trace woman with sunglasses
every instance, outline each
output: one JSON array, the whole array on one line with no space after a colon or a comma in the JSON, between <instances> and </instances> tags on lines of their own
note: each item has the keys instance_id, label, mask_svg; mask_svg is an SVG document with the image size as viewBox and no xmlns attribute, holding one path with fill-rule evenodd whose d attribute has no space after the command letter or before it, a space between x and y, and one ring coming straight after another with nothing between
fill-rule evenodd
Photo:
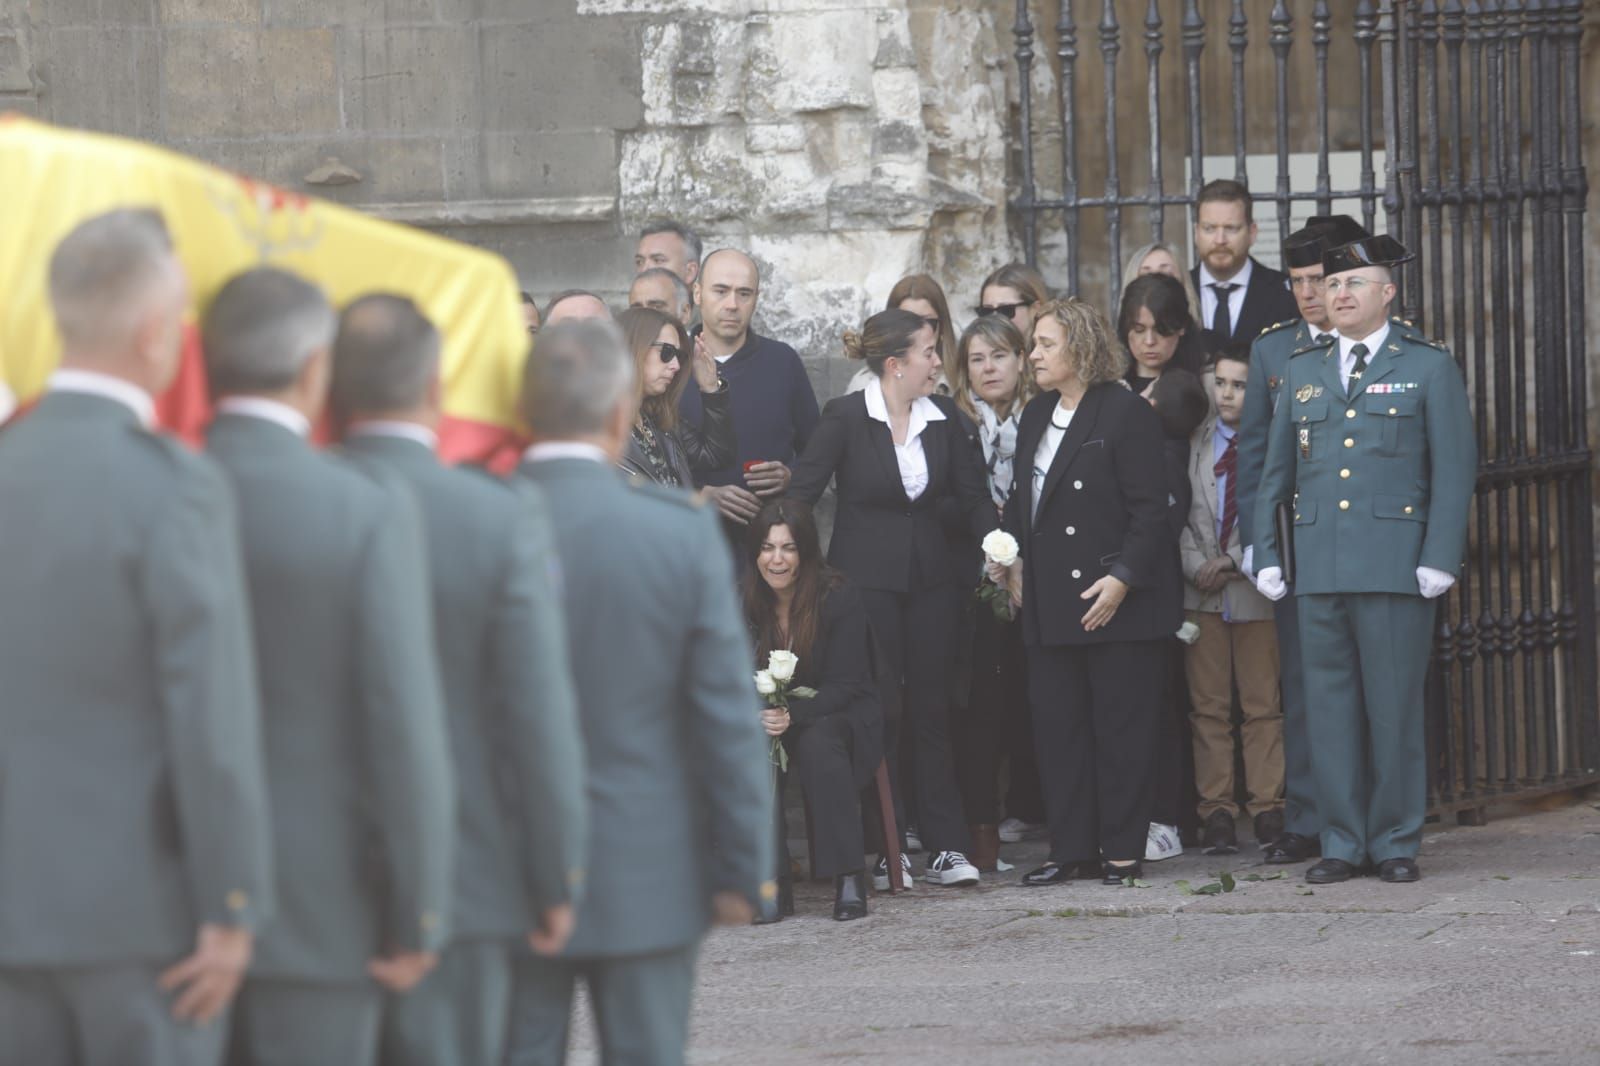
<instances>
[{"instance_id":1,"label":"woman with sunglasses","mask_svg":"<svg viewBox=\"0 0 1600 1066\"><path fill-rule=\"evenodd\" d=\"M619 467L627 474L661 484L693 489L692 469L714 469L733 463L736 447L728 389L718 373L715 361L702 347L694 351L692 368L686 366L690 359L690 339L681 322L666 313L641 306L624 311L616 317L635 360L639 413ZM679 419L679 401L692 375L700 392L704 414L699 428Z\"/></svg>"},{"instance_id":2,"label":"woman with sunglasses","mask_svg":"<svg viewBox=\"0 0 1600 1066\"><path fill-rule=\"evenodd\" d=\"M1025 264L1013 262L998 268L985 279L980 288L980 303L973 311L980 317L998 315L1008 320L1022 333L1024 340L1031 345L1033 324L1038 309L1050 299L1048 288L1042 276L1035 270Z\"/></svg>"}]
</instances>

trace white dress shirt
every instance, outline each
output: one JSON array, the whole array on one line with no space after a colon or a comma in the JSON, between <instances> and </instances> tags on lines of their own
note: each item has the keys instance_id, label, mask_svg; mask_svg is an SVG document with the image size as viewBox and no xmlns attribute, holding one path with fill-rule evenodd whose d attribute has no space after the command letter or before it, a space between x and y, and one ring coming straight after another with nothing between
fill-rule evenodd
<instances>
[{"instance_id":1,"label":"white dress shirt","mask_svg":"<svg viewBox=\"0 0 1600 1066\"><path fill-rule=\"evenodd\" d=\"M92 395L112 400L132 409L145 429L153 428L155 421L155 405L150 393L126 380L102 373L78 368L62 368L53 372L47 380L46 390Z\"/></svg>"},{"instance_id":2,"label":"white dress shirt","mask_svg":"<svg viewBox=\"0 0 1600 1066\"><path fill-rule=\"evenodd\" d=\"M1245 263L1238 273L1224 283L1238 286L1229 293L1229 320L1231 328L1236 332L1249 283L1253 270L1253 261L1247 256ZM1204 329L1209 329L1214 319L1217 305L1217 292L1209 286L1218 282L1203 263L1199 264L1200 293L1202 321L1199 325Z\"/></svg>"},{"instance_id":3,"label":"white dress shirt","mask_svg":"<svg viewBox=\"0 0 1600 1066\"><path fill-rule=\"evenodd\" d=\"M1050 411L1050 423L1040 440L1032 460L1032 512L1030 519L1036 517L1046 479L1065 434L1075 414L1075 409L1066 409L1059 405Z\"/></svg>"},{"instance_id":4,"label":"white dress shirt","mask_svg":"<svg viewBox=\"0 0 1600 1066\"><path fill-rule=\"evenodd\" d=\"M524 459L529 462L541 462L568 459L581 459L596 462L609 467L613 462L600 447L589 443L572 441L553 441L537 443L531 446L524 452Z\"/></svg>"},{"instance_id":5,"label":"white dress shirt","mask_svg":"<svg viewBox=\"0 0 1600 1066\"><path fill-rule=\"evenodd\" d=\"M1366 358L1369 366L1380 350L1389 332L1389 325L1386 319L1377 331L1364 338L1350 338L1339 336L1337 342L1339 355L1341 380L1345 382L1345 391L1347 395L1351 392L1350 375L1354 367L1356 360L1351 350L1356 343L1363 343L1368 350Z\"/></svg>"},{"instance_id":6,"label":"white dress shirt","mask_svg":"<svg viewBox=\"0 0 1600 1066\"><path fill-rule=\"evenodd\" d=\"M945 420L945 414L928 397L918 397L912 404L904 443L893 444L904 490L908 500L915 500L926 490L929 480L929 472L921 435L930 423ZM875 378L863 390L868 416L889 425L890 421L881 381Z\"/></svg>"},{"instance_id":7,"label":"white dress shirt","mask_svg":"<svg viewBox=\"0 0 1600 1066\"><path fill-rule=\"evenodd\" d=\"M310 421L300 412L281 402L255 396L229 396L220 401L217 408L219 414L223 413L256 418L274 423L302 438L308 438L311 428Z\"/></svg>"},{"instance_id":8,"label":"white dress shirt","mask_svg":"<svg viewBox=\"0 0 1600 1066\"><path fill-rule=\"evenodd\" d=\"M396 420L370 420L357 423L349 428L347 436L358 436L390 437L413 441L426 447L430 451L437 451L438 440L436 432L426 426L412 422Z\"/></svg>"}]
</instances>

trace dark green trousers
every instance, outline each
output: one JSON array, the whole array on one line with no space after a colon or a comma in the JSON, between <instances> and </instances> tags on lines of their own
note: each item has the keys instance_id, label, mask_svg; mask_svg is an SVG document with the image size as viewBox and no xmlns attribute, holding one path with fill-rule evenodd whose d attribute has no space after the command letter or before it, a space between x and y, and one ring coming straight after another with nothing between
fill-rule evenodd
<instances>
[{"instance_id":1,"label":"dark green trousers","mask_svg":"<svg viewBox=\"0 0 1600 1066\"><path fill-rule=\"evenodd\" d=\"M249 978L235 1006L229 1066L375 1066L382 1009L381 987L372 981L321 981L271 978Z\"/></svg>"},{"instance_id":2,"label":"dark green trousers","mask_svg":"<svg viewBox=\"0 0 1600 1066\"><path fill-rule=\"evenodd\" d=\"M1278 638L1283 719L1283 746L1285 765L1284 808L1286 831L1309 837L1318 837L1323 823L1317 809L1316 788L1312 763L1297 599L1292 594L1275 604L1275 625Z\"/></svg>"},{"instance_id":3,"label":"dark green trousers","mask_svg":"<svg viewBox=\"0 0 1600 1066\"><path fill-rule=\"evenodd\" d=\"M647 955L581 959L548 959L523 952L517 961L516 1000L507 1066L559 1066L566 1061L573 993L578 980L584 980L593 1009L604 1066L682 1066L686 1042L698 947L697 943L683 948Z\"/></svg>"},{"instance_id":4,"label":"dark green trousers","mask_svg":"<svg viewBox=\"0 0 1600 1066\"><path fill-rule=\"evenodd\" d=\"M1426 764L1423 693L1437 604L1412 594L1306 594L1297 599L1310 735L1324 856L1356 864L1417 855L1426 807Z\"/></svg>"},{"instance_id":5,"label":"dark green trousers","mask_svg":"<svg viewBox=\"0 0 1600 1066\"><path fill-rule=\"evenodd\" d=\"M499 1066L504 1061L513 992L513 959L517 943L499 938L452 943L442 952L438 964L418 986L406 994L386 996L380 1062L385 1066Z\"/></svg>"},{"instance_id":6,"label":"dark green trousers","mask_svg":"<svg viewBox=\"0 0 1600 1066\"><path fill-rule=\"evenodd\" d=\"M64 968L0 968L0 1064L25 1066L216 1066L222 1059L228 1028L227 1014L201 1027L178 1023L171 1014L172 997L158 988L159 966L133 964Z\"/></svg>"}]
</instances>

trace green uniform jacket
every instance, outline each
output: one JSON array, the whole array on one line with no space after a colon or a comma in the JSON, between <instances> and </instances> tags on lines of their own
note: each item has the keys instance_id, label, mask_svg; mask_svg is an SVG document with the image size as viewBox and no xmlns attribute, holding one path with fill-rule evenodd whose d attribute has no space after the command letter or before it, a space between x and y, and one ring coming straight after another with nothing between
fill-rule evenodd
<instances>
[{"instance_id":1,"label":"green uniform jacket","mask_svg":"<svg viewBox=\"0 0 1600 1066\"><path fill-rule=\"evenodd\" d=\"M587 836L582 749L563 618L558 597L559 570L547 508L540 490L524 480L507 483L480 473L445 467L423 443L391 436L357 433L347 439L347 454L393 471L414 491L424 523L432 588L434 629L456 773L458 842L452 926L456 938L520 936L532 928L536 912L570 900L581 882Z\"/></svg>"},{"instance_id":2,"label":"green uniform jacket","mask_svg":"<svg viewBox=\"0 0 1600 1066\"><path fill-rule=\"evenodd\" d=\"M543 489L550 508L563 570L564 603L586 755L590 819L589 874L569 957L638 955L676 949L698 941L708 926L712 893L727 889L755 900L772 886L772 773L752 678L753 657L735 595L731 562L714 510L695 504L684 491L650 486L631 488L614 468L596 461L572 458L524 463L518 472Z\"/></svg>"},{"instance_id":3,"label":"green uniform jacket","mask_svg":"<svg viewBox=\"0 0 1600 1066\"><path fill-rule=\"evenodd\" d=\"M258 927L273 907L271 852L257 698L233 498L215 464L143 429L129 407L98 396L55 391L0 435L0 787L0 966L170 962L192 951L201 921Z\"/></svg>"},{"instance_id":4,"label":"green uniform jacket","mask_svg":"<svg viewBox=\"0 0 1600 1066\"><path fill-rule=\"evenodd\" d=\"M1447 349L1393 325L1349 398L1344 393L1336 340L1297 349L1289 362L1269 434L1268 451L1254 514L1256 572L1282 564L1272 514L1279 500L1294 501L1295 594L1368 593L1420 594L1415 571L1421 565L1455 575L1462 564L1477 466L1473 421L1461 375Z\"/></svg>"},{"instance_id":5,"label":"green uniform jacket","mask_svg":"<svg viewBox=\"0 0 1600 1066\"><path fill-rule=\"evenodd\" d=\"M1237 467L1239 479L1237 520L1242 548L1255 544L1255 500L1266 458L1269 429L1273 414L1278 407L1291 354L1312 344L1315 331L1302 319L1295 318L1269 326L1252 343L1245 401L1238 441ZM1397 317L1390 317L1391 336L1398 330L1421 340L1421 335L1407 322Z\"/></svg>"},{"instance_id":6,"label":"green uniform jacket","mask_svg":"<svg viewBox=\"0 0 1600 1066\"><path fill-rule=\"evenodd\" d=\"M244 560L251 596L277 864L278 915L258 944L252 973L270 977L365 980L368 960L391 951L435 949L444 942L453 873L454 786L433 639L425 557L416 505L404 488L318 451L285 428L263 419L223 413L208 431L208 448L231 478L238 496Z\"/></svg>"}]
</instances>

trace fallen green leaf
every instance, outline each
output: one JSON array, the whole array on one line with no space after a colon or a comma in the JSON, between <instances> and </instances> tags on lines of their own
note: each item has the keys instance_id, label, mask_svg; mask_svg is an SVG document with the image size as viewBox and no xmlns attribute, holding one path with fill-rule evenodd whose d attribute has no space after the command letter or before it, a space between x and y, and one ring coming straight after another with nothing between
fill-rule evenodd
<instances>
[{"instance_id":1,"label":"fallen green leaf","mask_svg":"<svg viewBox=\"0 0 1600 1066\"><path fill-rule=\"evenodd\" d=\"M1211 882L1194 890L1194 894L1211 896L1221 894L1224 890L1223 885L1218 882Z\"/></svg>"},{"instance_id":2,"label":"fallen green leaf","mask_svg":"<svg viewBox=\"0 0 1600 1066\"><path fill-rule=\"evenodd\" d=\"M1180 879L1174 882L1174 887L1178 889L1182 895L1192 895L1196 894L1187 880Z\"/></svg>"},{"instance_id":3,"label":"fallen green leaf","mask_svg":"<svg viewBox=\"0 0 1600 1066\"><path fill-rule=\"evenodd\" d=\"M1301 887L1296 889L1296 894L1304 896L1309 896L1314 895L1314 891L1308 887Z\"/></svg>"},{"instance_id":4,"label":"fallen green leaf","mask_svg":"<svg viewBox=\"0 0 1600 1066\"><path fill-rule=\"evenodd\" d=\"M1231 892L1235 890L1236 882L1232 875L1226 871L1222 871L1219 876L1223 892Z\"/></svg>"},{"instance_id":5,"label":"fallen green leaf","mask_svg":"<svg viewBox=\"0 0 1600 1066\"><path fill-rule=\"evenodd\" d=\"M1498 880L1507 881L1511 880L1510 876L1504 875L1494 875L1494 878Z\"/></svg>"},{"instance_id":6,"label":"fallen green leaf","mask_svg":"<svg viewBox=\"0 0 1600 1066\"><path fill-rule=\"evenodd\" d=\"M1152 887L1151 883L1142 879L1135 878L1131 880L1132 886L1136 888L1148 888Z\"/></svg>"}]
</instances>

